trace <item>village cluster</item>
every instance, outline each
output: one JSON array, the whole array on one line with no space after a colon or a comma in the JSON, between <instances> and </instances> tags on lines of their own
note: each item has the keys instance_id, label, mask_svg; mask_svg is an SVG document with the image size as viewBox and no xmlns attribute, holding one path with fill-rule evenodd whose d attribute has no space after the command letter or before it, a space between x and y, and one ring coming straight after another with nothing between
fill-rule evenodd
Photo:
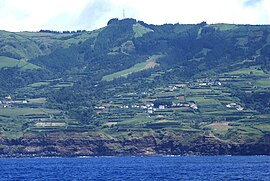
<instances>
[{"instance_id":1,"label":"village cluster","mask_svg":"<svg viewBox=\"0 0 270 181\"><path fill-rule=\"evenodd\" d=\"M170 104L157 104L155 105L154 103L141 105L135 105L137 104L129 105L123 105L118 108L122 109L141 109L146 110L147 113L151 114L158 110L163 110L167 108L187 107L188 107L194 110L197 110L198 108L197 104L195 102L191 101L192 102L176 103L173 102L173 103L169 105ZM98 110L103 110L107 107L103 106L96 106L95 109Z\"/></svg>"},{"instance_id":2,"label":"village cluster","mask_svg":"<svg viewBox=\"0 0 270 181\"><path fill-rule=\"evenodd\" d=\"M167 104L156 104L156 105L152 103L151 104L141 105L135 105L127 106L129 105L121 106L119 107L122 109L143 109L147 110L147 112L151 114L152 113L155 111L159 110L163 110L167 108L171 108L184 107L189 107L195 110L199 109L198 108L198 107L195 102L191 101L193 102L176 103L172 102L172 104L171 105Z\"/></svg>"},{"instance_id":3,"label":"village cluster","mask_svg":"<svg viewBox=\"0 0 270 181\"><path fill-rule=\"evenodd\" d=\"M15 104L25 104L29 102L24 98L19 98L13 99L10 95L5 97L3 98L5 99L0 100L0 107L5 108L10 108L14 107Z\"/></svg>"},{"instance_id":4,"label":"village cluster","mask_svg":"<svg viewBox=\"0 0 270 181\"><path fill-rule=\"evenodd\" d=\"M244 110L244 106L243 108L242 106L237 104L233 102L226 105L227 108L234 108L239 111L240 111Z\"/></svg>"},{"instance_id":5,"label":"village cluster","mask_svg":"<svg viewBox=\"0 0 270 181\"><path fill-rule=\"evenodd\" d=\"M119 105L118 108L123 109L137 109L146 110L147 113L151 114L155 112L156 111L162 110L170 108L176 108L185 107L195 111L200 109L195 101L187 101L184 96L180 96L177 98L181 101L179 102L172 102L164 103L162 102L156 103L155 99L151 102L153 103L143 104L139 104L123 105ZM173 92L179 89L188 88L192 88L210 86L220 86L223 84L219 81L214 81L207 79L199 79L194 82L190 83L190 82L181 83L170 85L162 91L165 92ZM245 110L243 109L245 108L236 103L232 102L226 105L227 108L231 109L235 109L239 111ZM104 110L108 107L102 106L96 106L95 109L98 110ZM140 94L146 94L148 93L144 92ZM132 94L133 95L137 93L130 93L130 95Z\"/></svg>"}]
</instances>

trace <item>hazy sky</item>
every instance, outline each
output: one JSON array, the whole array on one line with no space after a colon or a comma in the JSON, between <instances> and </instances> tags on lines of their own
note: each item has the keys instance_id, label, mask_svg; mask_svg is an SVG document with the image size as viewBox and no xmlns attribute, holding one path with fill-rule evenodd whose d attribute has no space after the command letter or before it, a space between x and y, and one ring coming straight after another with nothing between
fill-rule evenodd
<instances>
[{"instance_id":1,"label":"hazy sky","mask_svg":"<svg viewBox=\"0 0 270 181\"><path fill-rule=\"evenodd\" d=\"M0 0L0 29L11 31L37 31L41 29L60 30L73 30L82 29L91 30L105 26L109 19L114 18L123 18L123 9L125 9L126 18L134 18L152 24L177 23L198 23L205 21L208 23L226 23L249 24L270 24L270 0Z\"/></svg>"}]
</instances>

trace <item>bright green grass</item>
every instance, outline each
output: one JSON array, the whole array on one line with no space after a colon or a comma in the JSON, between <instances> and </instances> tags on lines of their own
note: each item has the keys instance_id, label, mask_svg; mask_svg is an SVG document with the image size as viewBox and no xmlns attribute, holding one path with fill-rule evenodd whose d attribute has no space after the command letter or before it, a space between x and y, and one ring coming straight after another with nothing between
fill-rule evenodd
<instances>
[{"instance_id":1,"label":"bright green grass","mask_svg":"<svg viewBox=\"0 0 270 181\"><path fill-rule=\"evenodd\" d=\"M118 78L122 77L126 77L131 74L133 73L142 71L148 69L153 68L158 65L153 59L153 61L149 59L150 61L146 60L148 61L136 64L130 68L128 69L123 70L109 75L107 75L105 76L101 79L107 81L111 81Z\"/></svg>"},{"instance_id":2,"label":"bright green grass","mask_svg":"<svg viewBox=\"0 0 270 181\"><path fill-rule=\"evenodd\" d=\"M268 124L257 124L259 125L255 125L254 127L259 129L260 130L264 132L270 132L270 125Z\"/></svg>"},{"instance_id":3,"label":"bright green grass","mask_svg":"<svg viewBox=\"0 0 270 181\"><path fill-rule=\"evenodd\" d=\"M88 39L91 38L96 38L98 35L102 30L103 29L97 29L99 30L95 30L90 32L84 32L80 34L80 35L73 38L71 38L65 41L68 45L77 44L81 42L83 42Z\"/></svg>"},{"instance_id":4,"label":"bright green grass","mask_svg":"<svg viewBox=\"0 0 270 181\"><path fill-rule=\"evenodd\" d=\"M31 87L37 87L50 85L50 82L44 81L40 82L38 82L28 85Z\"/></svg>"},{"instance_id":5,"label":"bright green grass","mask_svg":"<svg viewBox=\"0 0 270 181\"><path fill-rule=\"evenodd\" d=\"M58 110L51 109L35 108L0 108L0 115L5 116L9 116L9 117L13 116L15 117L20 116L33 115L37 114L35 115L48 114L56 114L61 112Z\"/></svg>"},{"instance_id":6,"label":"bright green grass","mask_svg":"<svg viewBox=\"0 0 270 181\"><path fill-rule=\"evenodd\" d=\"M86 40L90 38L94 38L98 36L99 32L103 29L99 29L90 32L72 33L67 34L63 34L40 32L18 32L17 34L21 36L21 37L34 39L34 40L48 44L61 43L63 47L67 47L73 44L77 44Z\"/></svg>"},{"instance_id":7,"label":"bright green grass","mask_svg":"<svg viewBox=\"0 0 270 181\"><path fill-rule=\"evenodd\" d=\"M208 93L212 91L211 88L207 89L208 88L201 88L199 89L186 89L186 92L197 93Z\"/></svg>"},{"instance_id":8,"label":"bright green grass","mask_svg":"<svg viewBox=\"0 0 270 181\"><path fill-rule=\"evenodd\" d=\"M192 101L194 101L200 105L201 104L209 105L214 104L214 105L219 104L221 103L218 101L218 100L210 98L199 97L195 97L191 96L193 97L187 97L187 100Z\"/></svg>"},{"instance_id":9,"label":"bright green grass","mask_svg":"<svg viewBox=\"0 0 270 181\"><path fill-rule=\"evenodd\" d=\"M259 69L255 66L251 66L253 67L239 69L235 71L230 72L227 74L232 75L240 75L240 74L244 75L248 75L261 76L267 76L267 75L264 71Z\"/></svg>"},{"instance_id":10,"label":"bright green grass","mask_svg":"<svg viewBox=\"0 0 270 181\"><path fill-rule=\"evenodd\" d=\"M261 114L257 116L260 118L268 118L270 121L270 114Z\"/></svg>"},{"instance_id":11,"label":"bright green grass","mask_svg":"<svg viewBox=\"0 0 270 181\"><path fill-rule=\"evenodd\" d=\"M73 83L71 82L63 82L59 83L56 85L52 87L57 88L69 87L73 86Z\"/></svg>"},{"instance_id":12,"label":"bright green grass","mask_svg":"<svg viewBox=\"0 0 270 181\"><path fill-rule=\"evenodd\" d=\"M210 128L211 128L214 133L217 133L221 135L225 135L227 132L229 128L230 128L232 127L228 125L230 124L227 122L215 122L217 123L213 123L206 126Z\"/></svg>"},{"instance_id":13,"label":"bright green grass","mask_svg":"<svg viewBox=\"0 0 270 181\"><path fill-rule=\"evenodd\" d=\"M205 114L210 115L223 116L221 115L225 116L223 115L229 115L237 113L239 113L239 112L239 111L232 109L229 109L221 111L208 112ZM240 112L241 113L245 114L245 112L243 111ZM235 115L238 116L240 115Z\"/></svg>"},{"instance_id":14,"label":"bright green grass","mask_svg":"<svg viewBox=\"0 0 270 181\"><path fill-rule=\"evenodd\" d=\"M232 65L237 65L241 66L245 64L246 63L255 62L255 60L251 60L248 59L244 60L240 62L234 64Z\"/></svg>"},{"instance_id":15,"label":"bright green grass","mask_svg":"<svg viewBox=\"0 0 270 181\"><path fill-rule=\"evenodd\" d=\"M263 88L269 88L270 86L270 78L262 78L264 79L260 79L256 81L256 85Z\"/></svg>"},{"instance_id":16,"label":"bright green grass","mask_svg":"<svg viewBox=\"0 0 270 181\"><path fill-rule=\"evenodd\" d=\"M174 32L177 33L181 33L187 31L195 26L192 24L177 24L179 25L175 25L174 28Z\"/></svg>"},{"instance_id":17,"label":"bright green grass","mask_svg":"<svg viewBox=\"0 0 270 181\"><path fill-rule=\"evenodd\" d=\"M45 38L50 37L54 37L56 34L44 32L30 32L24 31L26 32L17 32L18 35L32 37L47 37Z\"/></svg>"},{"instance_id":18,"label":"bright green grass","mask_svg":"<svg viewBox=\"0 0 270 181\"><path fill-rule=\"evenodd\" d=\"M141 37L145 34L151 32L152 32L154 31L150 29L145 27L142 25L138 23L133 25L133 30L135 33L135 38Z\"/></svg>"},{"instance_id":19,"label":"bright green grass","mask_svg":"<svg viewBox=\"0 0 270 181\"><path fill-rule=\"evenodd\" d=\"M175 92L160 92L158 93L154 96L159 97L164 97L173 96L174 97L179 95L179 93Z\"/></svg>"},{"instance_id":20,"label":"bright green grass","mask_svg":"<svg viewBox=\"0 0 270 181\"><path fill-rule=\"evenodd\" d=\"M249 126L245 125L241 124L243 125L241 125L237 127L238 129L239 130L243 133L250 133L248 134L252 133L256 135L257 135L261 134L260 129L260 128L255 129ZM266 125L261 125L264 130L263 126L264 127ZM257 127L256 125L255 128ZM269 126L268 128L270 128Z\"/></svg>"},{"instance_id":21,"label":"bright green grass","mask_svg":"<svg viewBox=\"0 0 270 181\"><path fill-rule=\"evenodd\" d=\"M238 26L233 24L212 24L214 25L209 25L215 28L220 30L221 31L233 30L238 28Z\"/></svg>"},{"instance_id":22,"label":"bright green grass","mask_svg":"<svg viewBox=\"0 0 270 181\"><path fill-rule=\"evenodd\" d=\"M139 63L128 69L126 69L122 71L121 71L108 75L105 76L101 79L107 81L111 81L118 78L122 77L126 77L130 74L144 70L146 66L149 63L145 62L141 62L143 63Z\"/></svg>"},{"instance_id":23,"label":"bright green grass","mask_svg":"<svg viewBox=\"0 0 270 181\"><path fill-rule=\"evenodd\" d=\"M28 101L31 103L41 104L46 103L46 98L36 98L34 99L29 99Z\"/></svg>"},{"instance_id":24,"label":"bright green grass","mask_svg":"<svg viewBox=\"0 0 270 181\"><path fill-rule=\"evenodd\" d=\"M21 69L21 70L25 70L29 69L34 70L32 69L37 69L41 68L24 60L19 60L12 58L1 56L0 57L0 68L7 67L17 67Z\"/></svg>"},{"instance_id":25,"label":"bright green grass","mask_svg":"<svg viewBox=\"0 0 270 181\"><path fill-rule=\"evenodd\" d=\"M149 114L142 113L141 114L137 114L134 118L128 119L121 122L118 122L118 124L119 126L124 125L132 128L133 127L143 127L145 123L152 122L153 120L152 118L147 115Z\"/></svg>"}]
</instances>

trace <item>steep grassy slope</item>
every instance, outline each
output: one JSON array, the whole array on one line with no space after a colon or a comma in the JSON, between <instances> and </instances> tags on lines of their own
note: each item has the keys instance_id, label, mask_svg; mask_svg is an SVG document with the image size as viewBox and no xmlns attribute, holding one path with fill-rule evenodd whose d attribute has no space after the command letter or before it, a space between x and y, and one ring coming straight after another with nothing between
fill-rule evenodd
<instances>
[{"instance_id":1,"label":"steep grassy slope","mask_svg":"<svg viewBox=\"0 0 270 181\"><path fill-rule=\"evenodd\" d=\"M59 48L66 48L74 44L78 44L84 42L85 40L95 36L97 31L92 32L64 33L42 32L19 32L15 33L3 31L0 31L0 54L11 58L28 60L39 56L49 54Z\"/></svg>"},{"instance_id":2,"label":"steep grassy slope","mask_svg":"<svg viewBox=\"0 0 270 181\"><path fill-rule=\"evenodd\" d=\"M38 69L39 67L24 60L19 60L12 58L1 56L0 59L0 68L9 67L17 67L22 70L33 69Z\"/></svg>"},{"instance_id":3,"label":"steep grassy slope","mask_svg":"<svg viewBox=\"0 0 270 181\"><path fill-rule=\"evenodd\" d=\"M223 24L208 25L204 22L192 25L169 24L156 26L132 19L117 20L112 18L103 29L91 32L66 33L38 32L22 32L18 33L2 32L0 67L1 84L0 96L1 100L0 109L0 155L35 155L73 156L77 155L176 154L192 155L245 154L269 154L270 111L270 71L269 47L270 26L233 25Z\"/></svg>"}]
</instances>

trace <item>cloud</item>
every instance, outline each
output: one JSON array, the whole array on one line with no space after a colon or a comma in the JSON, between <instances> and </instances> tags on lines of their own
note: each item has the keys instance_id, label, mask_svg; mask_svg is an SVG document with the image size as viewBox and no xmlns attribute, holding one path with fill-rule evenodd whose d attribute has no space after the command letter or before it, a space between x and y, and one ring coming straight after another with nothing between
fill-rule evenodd
<instances>
[{"instance_id":1,"label":"cloud","mask_svg":"<svg viewBox=\"0 0 270 181\"><path fill-rule=\"evenodd\" d=\"M73 19L75 21L76 16L75 18L72 14L66 12L62 12L62 13L55 16L50 19L45 23L42 25L41 25L40 29L45 29L61 31L67 30L71 30L72 29L70 28L75 26L72 23ZM72 30L76 30L74 28Z\"/></svg>"},{"instance_id":2,"label":"cloud","mask_svg":"<svg viewBox=\"0 0 270 181\"><path fill-rule=\"evenodd\" d=\"M153 0L138 0L136 1L129 2L134 8L138 10L138 14L135 16L139 19L144 21L148 23L156 24L171 23L198 23L203 21L207 21L207 23L225 23L248 24L265 24L270 23L268 17L270 10L270 6L267 6L266 3L270 2L269 0L256 0L256 8L247 8L243 5L247 0L190 0L159 0L161 1Z\"/></svg>"},{"instance_id":3,"label":"cloud","mask_svg":"<svg viewBox=\"0 0 270 181\"><path fill-rule=\"evenodd\" d=\"M95 0L88 3L74 23L77 26L81 27L84 29L95 29L100 28L106 26L107 23L110 19L115 18L123 18L123 9L125 9L126 14L128 18L136 18L137 13L135 9L129 6L131 1L129 0Z\"/></svg>"},{"instance_id":4,"label":"cloud","mask_svg":"<svg viewBox=\"0 0 270 181\"><path fill-rule=\"evenodd\" d=\"M73 30L82 29L91 30L105 26L110 18L123 18L123 9L125 9L127 18L133 18L153 24L176 23L198 23L204 21L211 23L227 23L250 24L270 24L270 0L187 0L112 0L51 0L44 1L40 0L0 0L0 28L11 31L37 31L41 29L62 30Z\"/></svg>"},{"instance_id":5,"label":"cloud","mask_svg":"<svg viewBox=\"0 0 270 181\"><path fill-rule=\"evenodd\" d=\"M82 11L80 15L76 20L75 24L82 26L86 28L91 28L96 27L99 22L102 21L105 16L111 11L112 11L112 5L111 1L107 0L96 0L93 2L89 2L86 6Z\"/></svg>"},{"instance_id":6,"label":"cloud","mask_svg":"<svg viewBox=\"0 0 270 181\"><path fill-rule=\"evenodd\" d=\"M0 0L0 8L3 8L5 4L5 0Z\"/></svg>"},{"instance_id":7,"label":"cloud","mask_svg":"<svg viewBox=\"0 0 270 181\"><path fill-rule=\"evenodd\" d=\"M245 14L250 14L252 15L251 19L257 23L253 23L255 24L269 24L270 22L270 4L269 0L244 0L242 3L243 6L247 13Z\"/></svg>"},{"instance_id":8,"label":"cloud","mask_svg":"<svg viewBox=\"0 0 270 181\"><path fill-rule=\"evenodd\" d=\"M263 2L262 0L246 0L243 5L246 7L255 7Z\"/></svg>"}]
</instances>

